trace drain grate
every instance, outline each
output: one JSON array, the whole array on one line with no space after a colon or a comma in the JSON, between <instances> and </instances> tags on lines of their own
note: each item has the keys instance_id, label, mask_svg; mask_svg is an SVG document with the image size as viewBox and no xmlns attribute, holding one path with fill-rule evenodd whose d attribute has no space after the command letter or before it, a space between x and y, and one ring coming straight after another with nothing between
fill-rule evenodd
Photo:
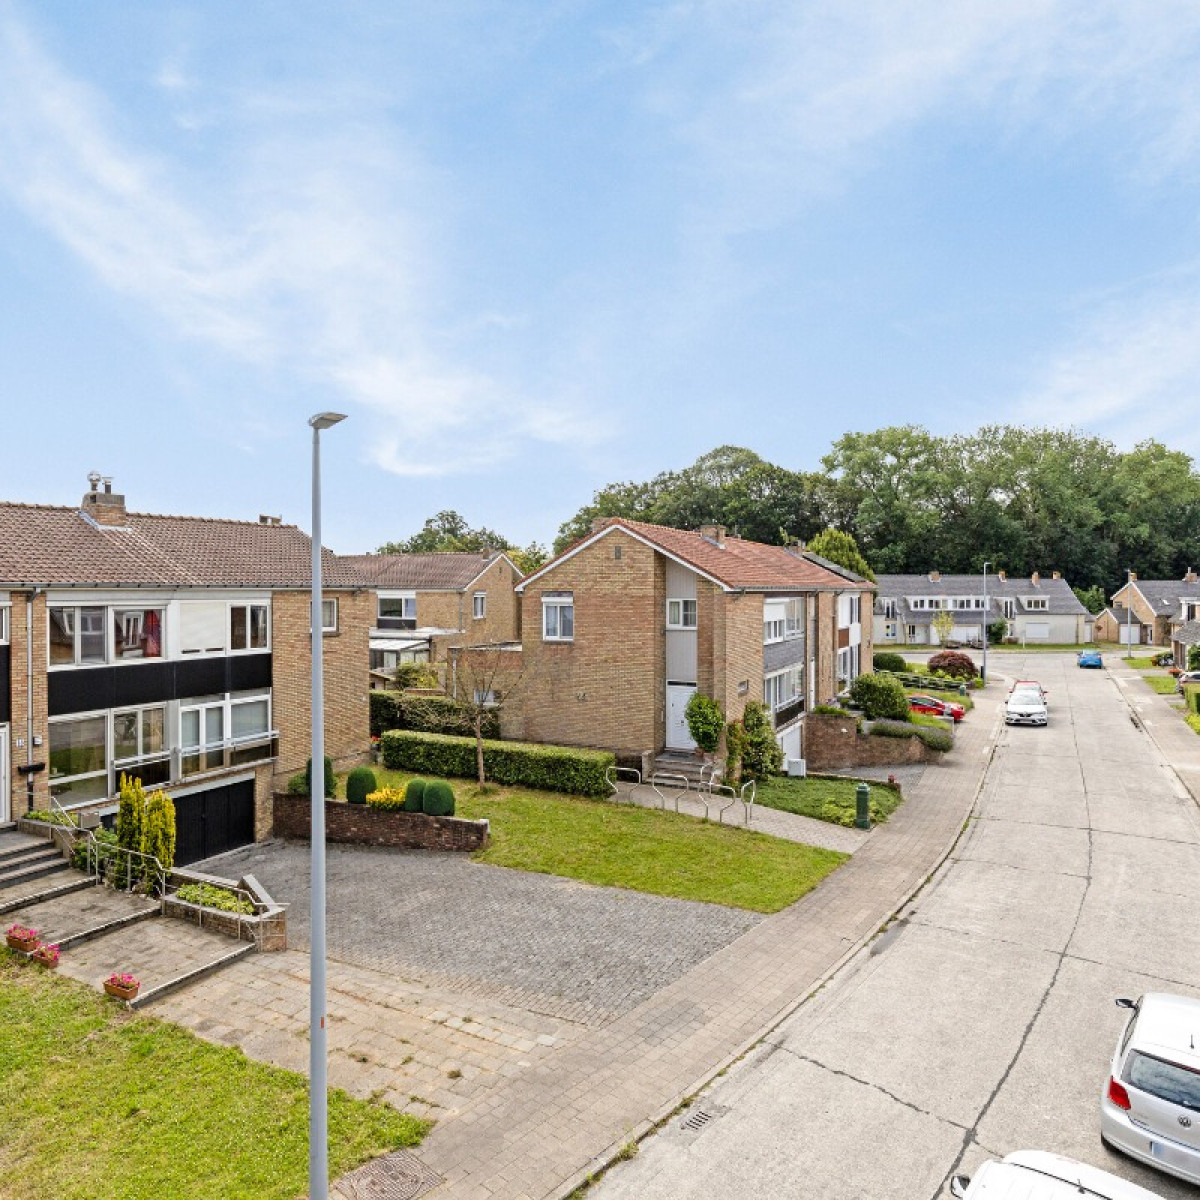
<instances>
[{"instance_id":1,"label":"drain grate","mask_svg":"<svg viewBox=\"0 0 1200 1200\"><path fill-rule=\"evenodd\" d=\"M332 1191L335 1200L414 1200L439 1182L441 1177L431 1171L414 1156L404 1151L396 1151L377 1159L337 1181Z\"/></svg>"},{"instance_id":2,"label":"drain grate","mask_svg":"<svg viewBox=\"0 0 1200 1200\"><path fill-rule=\"evenodd\" d=\"M699 1130L703 1128L713 1119L713 1115L703 1110L697 1110L682 1123L682 1127L689 1130Z\"/></svg>"}]
</instances>

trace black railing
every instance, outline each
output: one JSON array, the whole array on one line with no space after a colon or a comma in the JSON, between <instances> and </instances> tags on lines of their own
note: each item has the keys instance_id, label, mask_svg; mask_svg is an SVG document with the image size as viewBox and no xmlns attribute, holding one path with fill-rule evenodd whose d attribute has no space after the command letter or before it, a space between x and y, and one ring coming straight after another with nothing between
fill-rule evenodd
<instances>
[{"instance_id":1,"label":"black railing","mask_svg":"<svg viewBox=\"0 0 1200 1200\"><path fill-rule=\"evenodd\" d=\"M774 727L778 729L790 723L802 715L805 710L805 701L803 697L797 697L775 710L774 715Z\"/></svg>"}]
</instances>

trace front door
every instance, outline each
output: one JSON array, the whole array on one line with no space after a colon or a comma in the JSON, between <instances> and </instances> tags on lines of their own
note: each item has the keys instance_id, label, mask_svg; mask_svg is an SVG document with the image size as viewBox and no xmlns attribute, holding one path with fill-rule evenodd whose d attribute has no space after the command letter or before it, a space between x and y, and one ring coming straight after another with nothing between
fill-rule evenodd
<instances>
[{"instance_id":1,"label":"front door","mask_svg":"<svg viewBox=\"0 0 1200 1200\"><path fill-rule=\"evenodd\" d=\"M666 686L666 745L667 749L694 750L696 745L690 734L685 715L686 707L691 697L697 690L697 684L668 682Z\"/></svg>"},{"instance_id":2,"label":"front door","mask_svg":"<svg viewBox=\"0 0 1200 1200\"><path fill-rule=\"evenodd\" d=\"M9 762L9 726L0 724L0 824L10 822L10 785Z\"/></svg>"}]
</instances>

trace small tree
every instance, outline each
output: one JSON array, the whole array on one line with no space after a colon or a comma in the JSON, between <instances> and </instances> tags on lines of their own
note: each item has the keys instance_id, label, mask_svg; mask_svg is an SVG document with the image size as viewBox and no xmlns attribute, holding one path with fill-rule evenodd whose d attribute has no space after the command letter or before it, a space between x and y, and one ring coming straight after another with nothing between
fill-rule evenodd
<instances>
[{"instance_id":1,"label":"small tree","mask_svg":"<svg viewBox=\"0 0 1200 1200\"><path fill-rule=\"evenodd\" d=\"M1200 645L1193 645L1188 647L1187 654L1187 671L1193 671L1200 670Z\"/></svg>"},{"instance_id":2,"label":"small tree","mask_svg":"<svg viewBox=\"0 0 1200 1200\"><path fill-rule=\"evenodd\" d=\"M745 744L742 750L742 775L758 781L779 773L783 763L783 751L775 737L771 716L765 705L752 701L746 704L741 723L745 733Z\"/></svg>"},{"instance_id":3,"label":"small tree","mask_svg":"<svg viewBox=\"0 0 1200 1200\"><path fill-rule=\"evenodd\" d=\"M854 537L850 534L834 528L826 528L810 540L807 545L808 551L874 582L876 577L858 547Z\"/></svg>"},{"instance_id":4,"label":"small tree","mask_svg":"<svg viewBox=\"0 0 1200 1200\"><path fill-rule=\"evenodd\" d=\"M173 868L176 842L176 819L174 802L159 788L145 802L142 825L142 853L157 860L168 873ZM147 860L144 864L143 880L147 883L155 883L152 865Z\"/></svg>"},{"instance_id":5,"label":"small tree","mask_svg":"<svg viewBox=\"0 0 1200 1200\"><path fill-rule=\"evenodd\" d=\"M972 658L968 655L954 651L944 651L932 656L927 663L930 673L941 673L957 679L969 680L978 676L978 670Z\"/></svg>"},{"instance_id":6,"label":"small tree","mask_svg":"<svg viewBox=\"0 0 1200 1200\"><path fill-rule=\"evenodd\" d=\"M495 713L498 720L503 708L532 677L534 667L518 647L505 644L451 648L454 698L462 705L464 733L469 732L475 736L478 784L482 789L486 782L483 741L483 723L488 714Z\"/></svg>"},{"instance_id":7,"label":"small tree","mask_svg":"<svg viewBox=\"0 0 1200 1200\"><path fill-rule=\"evenodd\" d=\"M938 637L939 644L944 646L951 636L955 623L954 615L948 610L942 609L935 613L931 621L931 625Z\"/></svg>"},{"instance_id":8,"label":"small tree","mask_svg":"<svg viewBox=\"0 0 1200 1200\"><path fill-rule=\"evenodd\" d=\"M691 736L701 751L712 755L718 748L724 724L724 717L720 707L715 700L697 691L692 694L685 709L685 718Z\"/></svg>"},{"instance_id":9,"label":"small tree","mask_svg":"<svg viewBox=\"0 0 1200 1200\"><path fill-rule=\"evenodd\" d=\"M122 773L120 780L120 795L116 825L117 846L126 851L140 852L142 848L145 805L145 793L140 779L130 777ZM114 879L114 885L122 888L128 886L140 873L140 868L132 863L131 854L119 854L116 859Z\"/></svg>"},{"instance_id":10,"label":"small tree","mask_svg":"<svg viewBox=\"0 0 1200 1200\"><path fill-rule=\"evenodd\" d=\"M889 674L865 674L857 677L850 686L850 701L856 707L861 708L865 717L870 720L885 718L907 721L910 715L907 694L899 681Z\"/></svg>"},{"instance_id":11,"label":"small tree","mask_svg":"<svg viewBox=\"0 0 1200 1200\"><path fill-rule=\"evenodd\" d=\"M1008 622L1003 619L999 619L990 623L987 627L987 632L989 643L995 645L1002 642L1007 633L1008 627Z\"/></svg>"}]
</instances>

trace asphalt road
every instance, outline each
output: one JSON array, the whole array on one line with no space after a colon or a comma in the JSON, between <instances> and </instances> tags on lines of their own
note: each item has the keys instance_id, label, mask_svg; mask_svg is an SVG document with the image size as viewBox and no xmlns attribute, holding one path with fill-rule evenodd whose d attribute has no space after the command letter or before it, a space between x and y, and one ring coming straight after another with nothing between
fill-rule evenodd
<instances>
[{"instance_id":1,"label":"asphalt road","mask_svg":"<svg viewBox=\"0 0 1200 1200\"><path fill-rule=\"evenodd\" d=\"M1100 1165L1165 1197L1195 1197L1196 1189L1108 1152L1098 1140L1098 1099L1122 1020L1113 998L1157 989L1200 995L1200 925L1194 915L1200 872L1200 812L1131 715L1108 672L1077 670L1073 654L997 655L992 674L1040 679L1050 692L1051 723L1048 729L1012 728L1002 731L971 823L948 862L891 927L761 1046L599 1182L593 1200L688 1200L692 1198L928 1200L948 1195L948 1176L1017 1149L1048 1149Z\"/></svg>"}]
</instances>

